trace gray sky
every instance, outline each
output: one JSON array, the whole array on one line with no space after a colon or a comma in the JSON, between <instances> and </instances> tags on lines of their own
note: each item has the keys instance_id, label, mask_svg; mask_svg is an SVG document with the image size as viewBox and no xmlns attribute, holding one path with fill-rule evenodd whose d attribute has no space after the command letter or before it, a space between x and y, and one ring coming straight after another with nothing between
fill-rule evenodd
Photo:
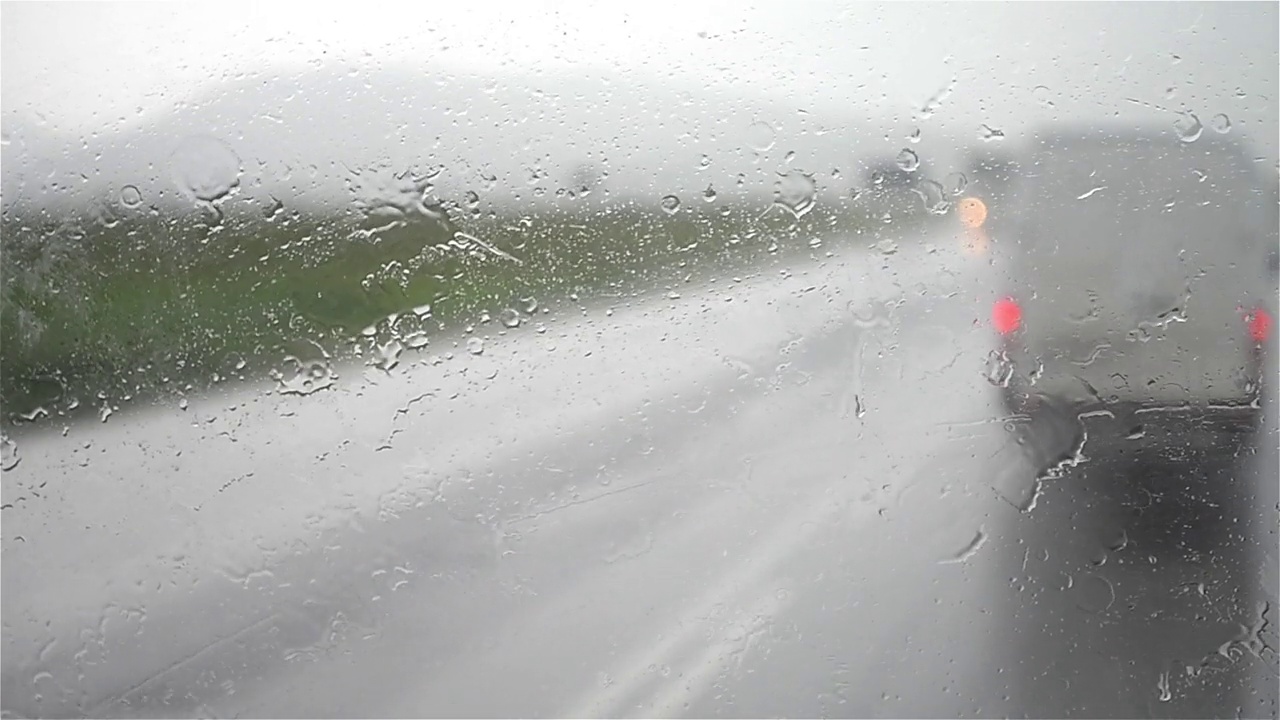
<instances>
[{"instance_id":1,"label":"gray sky","mask_svg":"<svg viewBox=\"0 0 1280 720\"><path fill-rule=\"evenodd\" d=\"M695 125L708 122L724 98L776 98L797 113L822 108L874 127L886 150L919 126L921 157L945 156L960 144L973 142L983 122L1015 139L1041 121L1174 123L1177 111L1190 110L1205 122L1221 112L1273 162L1276 156L1277 3L839 3L762 4L653 1L620 7L612 3L468 3L466 12L401 3L315 4L304 10L287 3L5 3L0 20L0 104L7 126L17 117L39 120L42 131L72 137L144 127L161 121L192 99L209 98L253 73L327 72L360 77L395 69L446 74L463 71L511 81L566 69L627 83L694 88ZM940 102L927 118L919 113L932 96ZM814 120L806 131L838 131ZM781 145L794 129L779 126ZM481 125L488 120L469 115L465 121Z\"/></svg>"}]
</instances>

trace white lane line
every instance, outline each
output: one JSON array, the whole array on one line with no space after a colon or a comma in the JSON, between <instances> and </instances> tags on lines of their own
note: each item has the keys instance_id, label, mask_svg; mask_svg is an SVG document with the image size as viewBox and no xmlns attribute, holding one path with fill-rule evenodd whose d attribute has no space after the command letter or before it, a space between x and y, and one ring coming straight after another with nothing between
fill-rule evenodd
<instances>
[{"instance_id":1,"label":"white lane line","mask_svg":"<svg viewBox=\"0 0 1280 720\"><path fill-rule=\"evenodd\" d=\"M771 575L775 575L785 561L799 550L818 532L829 525L825 522L829 516L849 511L842 497L826 492L832 486L823 486L809 494L808 499L797 502L792 511L770 529L743 559L718 577L707 577L706 590L682 612L677 612L658 642L643 644L624 659L610 675L614 680L606 687L589 692L564 713L563 717L612 717L620 715L620 705L639 692L653 679L649 667L678 664L676 660L697 641L699 631L705 627L699 620L712 614L717 607L740 605L742 596L765 582ZM867 506L866 511L869 517L873 511Z\"/></svg>"},{"instance_id":2,"label":"white lane line","mask_svg":"<svg viewBox=\"0 0 1280 720\"><path fill-rule=\"evenodd\" d=\"M748 607L731 617L719 634L718 641L709 644L683 672L675 678L666 680L650 703L644 717L662 718L679 716L687 712L692 703L707 692L718 676L732 667L739 667L745 655L750 650L756 637L772 625L773 621L790 605L790 600L779 597L777 593L769 592L760 597ZM623 713L630 708L619 708Z\"/></svg>"}]
</instances>

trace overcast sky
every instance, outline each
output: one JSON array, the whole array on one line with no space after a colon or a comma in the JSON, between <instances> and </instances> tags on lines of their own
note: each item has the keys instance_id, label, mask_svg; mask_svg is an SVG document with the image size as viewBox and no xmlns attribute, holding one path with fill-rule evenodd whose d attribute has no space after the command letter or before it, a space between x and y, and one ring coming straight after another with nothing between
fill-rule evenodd
<instances>
[{"instance_id":1,"label":"overcast sky","mask_svg":"<svg viewBox=\"0 0 1280 720\"><path fill-rule=\"evenodd\" d=\"M217 83L238 73L284 65L340 63L355 68L380 63L429 64L504 72L561 67L582 67L732 81L745 90L791 93L830 89L842 96L865 84L866 96L886 95L890 106L912 107L957 78L952 104L970 106L985 96L1035 81L1061 93L1088 92L1094 63L1103 77L1102 95L1121 88L1160 101L1167 85L1183 91L1171 107L1241 86L1274 95L1277 61L1277 3L890 3L886 5L806 2L793 5L654 1L642 3L469 3L446 12L412 3L312 4L303 12L287 3L5 3L3 11L4 102L7 108L39 109L58 126L86 124L137 108L164 109L198 86Z\"/></svg>"},{"instance_id":2,"label":"overcast sky","mask_svg":"<svg viewBox=\"0 0 1280 720\"><path fill-rule=\"evenodd\" d=\"M45 131L75 136L154 122L191 98L206 97L250 74L310 68L361 75L379 69L404 68L441 73L463 70L510 78L559 69L709 88L702 102L715 103L716 92L781 98L795 108L834 107L902 136L920 126L926 153L974 136L983 122L1015 136L1034 121L1071 120L1167 123L1171 128L1178 111L1189 110L1205 121L1221 112L1273 162L1277 153L1277 3L906 3L770 3L751 6L740 2L548 3L491 3L469 0L464 6L379 3L293 5L284 3L4 3L0 57L3 120L39 118ZM932 113L920 114L932 97L938 100Z\"/></svg>"}]
</instances>

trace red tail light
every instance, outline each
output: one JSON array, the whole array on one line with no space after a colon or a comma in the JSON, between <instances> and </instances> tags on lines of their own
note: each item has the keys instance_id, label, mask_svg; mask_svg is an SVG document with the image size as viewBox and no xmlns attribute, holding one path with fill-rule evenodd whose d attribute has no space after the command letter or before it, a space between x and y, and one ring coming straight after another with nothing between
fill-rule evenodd
<instances>
[{"instance_id":1,"label":"red tail light","mask_svg":"<svg viewBox=\"0 0 1280 720\"><path fill-rule=\"evenodd\" d=\"M1269 313L1263 308L1258 308L1244 315L1244 318L1248 333L1253 340L1258 343L1263 343L1269 338L1272 326L1272 319Z\"/></svg>"},{"instance_id":2,"label":"red tail light","mask_svg":"<svg viewBox=\"0 0 1280 720\"><path fill-rule=\"evenodd\" d=\"M1022 313L1021 308L1014 299L1008 297L997 301L992 308L992 324L1001 335L1007 335L1018 329L1021 325Z\"/></svg>"}]
</instances>

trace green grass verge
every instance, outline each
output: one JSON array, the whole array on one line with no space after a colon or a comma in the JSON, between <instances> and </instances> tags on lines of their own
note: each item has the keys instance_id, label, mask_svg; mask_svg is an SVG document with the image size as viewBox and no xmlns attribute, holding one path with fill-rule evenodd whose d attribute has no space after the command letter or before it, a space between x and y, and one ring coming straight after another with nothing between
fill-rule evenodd
<instances>
[{"instance_id":1,"label":"green grass verge","mask_svg":"<svg viewBox=\"0 0 1280 720\"><path fill-rule=\"evenodd\" d=\"M744 272L761 264L785 262L793 253L822 252L834 241L871 243L886 228L900 233L927 220L923 211L896 210L892 225L878 218L884 209L865 202L820 206L797 220L781 208L708 204L669 215L659 208L622 204L589 212L568 210L513 216L458 214L438 219L419 217L376 229L367 218L350 215L318 217L280 212L273 216L228 217L215 222L204 213L170 219L156 216L5 216L0 224L0 405L9 419L43 409L62 414L93 411L101 405L195 392L228 378L263 375L301 347L338 358L352 354L360 340L370 343L386 336L387 318L399 314L398 333L435 332L511 308L527 308L530 297L544 307L566 298L634 293L689 279ZM430 304L430 314L419 317L411 309ZM829 245L815 250L810 244L816 237Z\"/></svg>"}]
</instances>

